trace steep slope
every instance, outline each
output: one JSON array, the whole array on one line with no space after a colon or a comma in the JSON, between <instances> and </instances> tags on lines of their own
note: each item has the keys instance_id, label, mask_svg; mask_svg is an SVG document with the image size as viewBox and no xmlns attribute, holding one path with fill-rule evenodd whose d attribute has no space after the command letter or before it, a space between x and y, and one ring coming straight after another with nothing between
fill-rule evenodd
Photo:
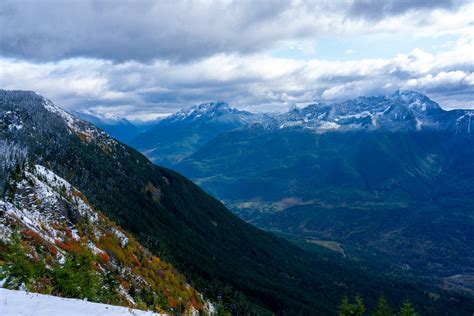
<instances>
[{"instance_id":1,"label":"steep slope","mask_svg":"<svg viewBox=\"0 0 474 316\"><path fill-rule=\"evenodd\" d=\"M137 307L154 311L191 314L196 311L209 311L202 298L170 264L162 261L140 245L135 239L93 208L83 194L66 181L40 165L20 167L22 163L18 160L13 179L9 181L7 199L0 198L0 274L3 286L12 289L26 289L30 291L78 298L118 305Z\"/></svg>"},{"instance_id":2,"label":"steep slope","mask_svg":"<svg viewBox=\"0 0 474 316\"><path fill-rule=\"evenodd\" d=\"M220 102L215 103L207 103L194 106L176 113L160 121L150 130L138 136L130 142L131 146L138 149L144 153L149 159L158 164L166 166L171 166L195 151L201 145L215 136L223 132L251 124L251 123L264 121L267 117L228 107L226 103Z\"/></svg>"},{"instance_id":3,"label":"steep slope","mask_svg":"<svg viewBox=\"0 0 474 316\"><path fill-rule=\"evenodd\" d=\"M349 262L332 260L311 255L272 235L259 230L245 223L232 214L219 202L205 193L189 180L172 171L154 165L139 153L116 141L91 125L72 116L42 97L31 92L11 91L0 91L1 124L0 135L7 142L13 142L26 149L29 156L38 165L44 166L73 185L87 197L91 204L134 235L156 255L169 261L190 280L191 285L209 298L219 300L234 314L266 314L270 313L289 314L334 314L336 309L344 294L359 293L366 298L369 305L382 293L398 304L407 297L413 300L419 309L430 313L455 311L460 313L472 309L474 303L471 298L429 288L417 283L393 279L355 266Z\"/></svg>"}]
</instances>

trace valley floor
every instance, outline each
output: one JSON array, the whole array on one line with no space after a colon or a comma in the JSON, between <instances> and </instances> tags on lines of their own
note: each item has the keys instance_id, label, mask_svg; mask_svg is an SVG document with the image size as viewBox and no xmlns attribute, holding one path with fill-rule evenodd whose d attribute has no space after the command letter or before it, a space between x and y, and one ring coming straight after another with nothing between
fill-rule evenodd
<instances>
[{"instance_id":1,"label":"valley floor","mask_svg":"<svg viewBox=\"0 0 474 316\"><path fill-rule=\"evenodd\" d=\"M0 315L5 316L20 316L24 315L33 316L61 316L65 315L72 316L81 316L85 315L92 316L118 316L133 315L137 316L154 315L160 315L155 313L122 307L96 303L75 299L71 299L33 293L22 291L17 291L0 288Z\"/></svg>"}]
</instances>

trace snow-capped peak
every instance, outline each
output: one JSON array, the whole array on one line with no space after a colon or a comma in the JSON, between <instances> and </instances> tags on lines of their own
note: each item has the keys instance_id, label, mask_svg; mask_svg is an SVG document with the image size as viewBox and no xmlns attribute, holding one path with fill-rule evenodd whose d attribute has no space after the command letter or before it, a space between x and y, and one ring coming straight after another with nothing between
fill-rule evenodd
<instances>
[{"instance_id":1,"label":"snow-capped peak","mask_svg":"<svg viewBox=\"0 0 474 316\"><path fill-rule=\"evenodd\" d=\"M342 102L312 104L300 109L292 109L278 117L278 128L284 128L295 127L311 129L321 133L330 130L346 131L351 130L377 130L381 129L394 131L405 130L417 131L433 129L437 130L444 129L470 132L470 117L464 110L450 111L444 111L438 104L422 94L414 91L400 90L389 96L360 97Z\"/></svg>"},{"instance_id":2,"label":"snow-capped peak","mask_svg":"<svg viewBox=\"0 0 474 316\"><path fill-rule=\"evenodd\" d=\"M181 110L174 114L169 117L171 119L178 119L183 120L189 118L197 118L206 115L206 116L218 113L222 113L231 112L232 110L227 103L221 102L211 102L209 103L204 103L187 108Z\"/></svg>"},{"instance_id":3,"label":"snow-capped peak","mask_svg":"<svg viewBox=\"0 0 474 316\"><path fill-rule=\"evenodd\" d=\"M202 120L209 121L214 121L214 120L227 122L232 121L251 121L251 117L258 116L249 112L230 107L227 103L223 102L211 102L197 105L179 111L163 120L165 122L190 121Z\"/></svg>"},{"instance_id":4,"label":"snow-capped peak","mask_svg":"<svg viewBox=\"0 0 474 316\"><path fill-rule=\"evenodd\" d=\"M426 96L420 93L414 91L408 90L397 90L390 98L391 100L396 101L401 101L408 106L408 108L416 110L422 112L429 110L436 110L441 109L438 104L430 99Z\"/></svg>"}]
</instances>

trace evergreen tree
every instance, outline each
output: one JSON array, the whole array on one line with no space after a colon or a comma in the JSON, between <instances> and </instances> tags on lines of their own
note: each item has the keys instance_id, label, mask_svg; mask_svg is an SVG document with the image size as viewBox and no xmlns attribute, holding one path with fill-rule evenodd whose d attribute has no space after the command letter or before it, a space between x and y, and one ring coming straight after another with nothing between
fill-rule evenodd
<instances>
[{"instance_id":1,"label":"evergreen tree","mask_svg":"<svg viewBox=\"0 0 474 316\"><path fill-rule=\"evenodd\" d=\"M92 261L90 257L84 254L77 254L73 253L72 255L66 255L65 265L56 267L53 271L53 279L57 293L55 294L62 296L78 298L86 298L92 301L96 301L100 283L100 278L97 272L92 268Z\"/></svg>"},{"instance_id":2,"label":"evergreen tree","mask_svg":"<svg viewBox=\"0 0 474 316\"><path fill-rule=\"evenodd\" d=\"M7 245L7 251L1 254L0 259L7 263L3 266L0 274L0 278L7 278L6 283L7 287L17 289L23 285L28 286L33 280L37 272L33 263L30 258L28 258L21 244L21 240L18 232L14 232L11 243Z\"/></svg>"},{"instance_id":3,"label":"evergreen tree","mask_svg":"<svg viewBox=\"0 0 474 316\"><path fill-rule=\"evenodd\" d=\"M358 316L362 315L365 311L366 310L361 297L360 296L356 296L356 298L355 303L350 303L350 302L347 296L345 296L340 306L339 307L339 315L342 316L351 316L353 315Z\"/></svg>"},{"instance_id":4,"label":"evergreen tree","mask_svg":"<svg viewBox=\"0 0 474 316\"><path fill-rule=\"evenodd\" d=\"M392 308L391 307L388 303L384 296L381 296L376 306L372 315L375 316L392 316L393 314Z\"/></svg>"},{"instance_id":5,"label":"evergreen tree","mask_svg":"<svg viewBox=\"0 0 474 316\"><path fill-rule=\"evenodd\" d=\"M406 300L403 304L401 308L400 307L400 312L397 314L400 316L418 316L418 314L415 310L410 301Z\"/></svg>"}]
</instances>

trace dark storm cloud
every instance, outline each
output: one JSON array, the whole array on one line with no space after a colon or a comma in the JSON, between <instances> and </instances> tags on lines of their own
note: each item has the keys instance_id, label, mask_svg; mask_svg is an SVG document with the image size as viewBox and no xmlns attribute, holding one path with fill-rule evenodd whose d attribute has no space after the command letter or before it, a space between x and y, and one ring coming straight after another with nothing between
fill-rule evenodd
<instances>
[{"instance_id":1,"label":"dark storm cloud","mask_svg":"<svg viewBox=\"0 0 474 316\"><path fill-rule=\"evenodd\" d=\"M48 61L74 57L90 57L117 61L134 60L148 61L155 58L185 61L207 56L220 52L248 52L257 50L270 46L280 35L279 30L268 27L267 23L275 18L289 6L288 1L241 1L230 3L223 2L159 1L85 1L2 1L0 12L0 27L2 31L0 51L3 56Z\"/></svg>"},{"instance_id":2,"label":"dark storm cloud","mask_svg":"<svg viewBox=\"0 0 474 316\"><path fill-rule=\"evenodd\" d=\"M348 11L348 16L375 20L390 16L402 14L414 10L425 10L440 9L453 10L468 2L465 0L357 0L353 2Z\"/></svg>"},{"instance_id":3,"label":"dark storm cloud","mask_svg":"<svg viewBox=\"0 0 474 316\"><path fill-rule=\"evenodd\" d=\"M2 0L0 4L0 55L4 57L22 58L39 62L54 61L67 58L86 57L110 60L117 62L132 60L147 62L154 59L166 59L175 62L185 62L220 53L252 53L273 47L279 41L317 36L321 32L320 17L331 14L343 20L344 16L370 19L402 13L413 9L456 8L460 1L422 1L418 0L400 1L389 1L365 0L328 2L324 1L252 1L248 0L232 1L105 1L83 0L64 1Z\"/></svg>"}]
</instances>

